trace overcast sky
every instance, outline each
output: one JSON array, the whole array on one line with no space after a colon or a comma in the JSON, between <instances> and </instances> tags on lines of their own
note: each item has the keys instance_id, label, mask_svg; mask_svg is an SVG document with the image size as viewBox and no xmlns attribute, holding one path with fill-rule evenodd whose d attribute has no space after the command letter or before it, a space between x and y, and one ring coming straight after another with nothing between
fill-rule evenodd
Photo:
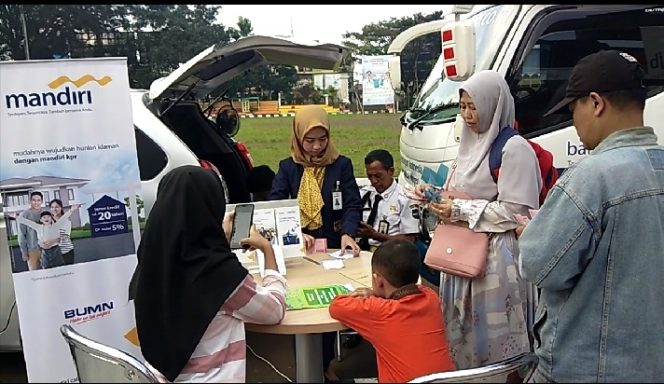
<instances>
[{"instance_id":1,"label":"overcast sky","mask_svg":"<svg viewBox=\"0 0 664 384\"><path fill-rule=\"evenodd\" d=\"M451 5L338 5L251 5L222 5L219 14L219 20L225 26L236 26L239 15L248 18L251 22L254 34L273 36L278 35L289 36L291 32L291 18L294 38L298 40L317 40L321 43L341 43L343 34L347 32L360 32L365 25L394 17L398 18L410 16L416 13L429 14L439 10L445 13L450 11Z\"/></svg>"}]
</instances>

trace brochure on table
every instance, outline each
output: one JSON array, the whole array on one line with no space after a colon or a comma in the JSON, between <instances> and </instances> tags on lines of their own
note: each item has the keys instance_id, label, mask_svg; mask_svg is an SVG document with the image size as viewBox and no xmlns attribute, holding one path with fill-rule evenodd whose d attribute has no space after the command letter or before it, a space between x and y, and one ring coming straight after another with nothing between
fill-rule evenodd
<instances>
[{"instance_id":1,"label":"brochure on table","mask_svg":"<svg viewBox=\"0 0 664 384\"><path fill-rule=\"evenodd\" d=\"M261 234L272 243L279 268L281 273L285 274L285 260L298 259L304 256L305 250L301 227L299 207L297 199L254 202L254 208L253 223ZM262 276L264 272L264 262L262 252L258 251L247 254L240 251L235 251L242 263L250 263L250 267L258 267ZM228 204L226 212L234 212L235 204ZM252 268L248 268L252 272Z\"/></svg>"},{"instance_id":2,"label":"brochure on table","mask_svg":"<svg viewBox=\"0 0 664 384\"><path fill-rule=\"evenodd\" d=\"M334 298L336 296L340 294L346 294L353 291L353 286L350 284L338 284L334 285L330 285L304 288L295 288L289 289L286 295L287 310L319 308L324 308L328 306Z\"/></svg>"}]
</instances>

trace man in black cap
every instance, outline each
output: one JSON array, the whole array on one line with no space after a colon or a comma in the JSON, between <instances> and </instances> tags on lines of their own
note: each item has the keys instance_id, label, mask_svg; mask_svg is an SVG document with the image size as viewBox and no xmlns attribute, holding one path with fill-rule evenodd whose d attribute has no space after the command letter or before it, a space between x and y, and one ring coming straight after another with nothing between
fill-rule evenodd
<instances>
[{"instance_id":1,"label":"man in black cap","mask_svg":"<svg viewBox=\"0 0 664 384\"><path fill-rule=\"evenodd\" d=\"M568 169L558 180L537 215L526 227L519 240L521 275L542 289L534 326L534 348L540 362L528 381L536 382L657 382L663 378L664 346L664 286L661 282L664 268L664 147L659 146L653 128L644 126L643 114L646 98L646 89L643 84L644 71L636 59L627 53L607 49L582 58L572 70L566 90L566 96L549 114L566 107L572 111L574 125L584 146L593 150L590 155Z\"/></svg>"}]
</instances>

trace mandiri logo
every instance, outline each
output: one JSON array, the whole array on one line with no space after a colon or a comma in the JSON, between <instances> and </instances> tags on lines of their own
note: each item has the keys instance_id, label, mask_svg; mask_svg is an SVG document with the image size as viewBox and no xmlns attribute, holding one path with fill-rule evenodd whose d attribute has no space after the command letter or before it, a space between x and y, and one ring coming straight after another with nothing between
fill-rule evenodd
<instances>
[{"instance_id":1,"label":"mandiri logo","mask_svg":"<svg viewBox=\"0 0 664 384\"><path fill-rule=\"evenodd\" d=\"M98 79L88 73L75 80L73 80L67 76L61 76L46 84L50 89L55 90L65 84L70 83L77 88L75 90L66 85L64 89L58 92L52 91L8 94L4 95L6 109L12 109L37 107L60 106L83 105L91 105L93 102L93 93L91 89L76 90L91 82L97 83L99 86L104 87L113 80L110 76L104 76Z\"/></svg>"}]
</instances>

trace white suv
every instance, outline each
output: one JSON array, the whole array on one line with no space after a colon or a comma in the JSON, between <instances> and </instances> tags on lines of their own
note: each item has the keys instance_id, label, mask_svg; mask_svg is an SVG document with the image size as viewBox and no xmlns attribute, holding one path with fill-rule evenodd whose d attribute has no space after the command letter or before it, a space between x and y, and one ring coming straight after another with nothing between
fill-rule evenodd
<instances>
[{"instance_id":1,"label":"white suv","mask_svg":"<svg viewBox=\"0 0 664 384\"><path fill-rule=\"evenodd\" d=\"M223 46L214 45L205 50L167 76L154 81L148 90L131 90L131 102L144 204L146 215L150 212L156 197L157 186L164 174L181 165L215 166L225 182L228 201L234 203L249 201L250 197L246 181L248 170L252 167L250 158L230 135L219 128L203 114L197 101L220 89L232 79L259 65L272 64L296 65L320 69L337 69L349 53L343 46L329 44L312 46L299 44L286 40L262 36L251 36ZM0 211L0 351L21 350L12 276L12 266L4 216Z\"/></svg>"}]
</instances>

